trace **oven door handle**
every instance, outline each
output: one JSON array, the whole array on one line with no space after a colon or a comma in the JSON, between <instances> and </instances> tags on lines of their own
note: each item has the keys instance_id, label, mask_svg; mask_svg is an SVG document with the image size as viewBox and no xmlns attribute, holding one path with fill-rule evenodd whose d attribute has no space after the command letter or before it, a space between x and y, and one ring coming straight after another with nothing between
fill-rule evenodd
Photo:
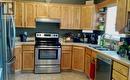
<instances>
[{"instance_id":1,"label":"oven door handle","mask_svg":"<svg viewBox=\"0 0 130 80\"><path fill-rule=\"evenodd\" d=\"M58 66L37 66L40 68L53 68L51 67L55 68Z\"/></svg>"},{"instance_id":2,"label":"oven door handle","mask_svg":"<svg viewBox=\"0 0 130 80\"><path fill-rule=\"evenodd\" d=\"M60 48L34 48L37 49L62 49Z\"/></svg>"}]
</instances>

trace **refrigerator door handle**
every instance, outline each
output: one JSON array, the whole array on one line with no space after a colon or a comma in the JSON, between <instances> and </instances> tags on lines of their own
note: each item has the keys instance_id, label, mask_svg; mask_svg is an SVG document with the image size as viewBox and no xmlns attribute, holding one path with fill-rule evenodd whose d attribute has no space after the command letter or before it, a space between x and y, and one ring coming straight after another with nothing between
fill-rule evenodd
<instances>
[{"instance_id":1,"label":"refrigerator door handle","mask_svg":"<svg viewBox=\"0 0 130 80\"><path fill-rule=\"evenodd\" d=\"M11 64L15 63L16 59L15 55L11 60L8 60L10 61L6 64Z\"/></svg>"},{"instance_id":2,"label":"refrigerator door handle","mask_svg":"<svg viewBox=\"0 0 130 80\"><path fill-rule=\"evenodd\" d=\"M14 49L15 45L15 38L16 34L15 27L15 22L13 16L11 16L11 21L13 22L11 22L13 30L13 38L12 36L13 40L12 46Z\"/></svg>"}]
</instances>

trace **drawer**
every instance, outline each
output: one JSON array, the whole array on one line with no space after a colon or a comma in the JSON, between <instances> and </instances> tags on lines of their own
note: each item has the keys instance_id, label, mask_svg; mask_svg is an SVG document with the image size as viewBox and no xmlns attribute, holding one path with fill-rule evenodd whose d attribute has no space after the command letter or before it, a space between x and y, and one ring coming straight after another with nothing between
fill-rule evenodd
<instances>
[{"instance_id":1,"label":"drawer","mask_svg":"<svg viewBox=\"0 0 130 80\"><path fill-rule=\"evenodd\" d=\"M91 57L92 53L92 50L87 48L86 49L86 54L90 55Z\"/></svg>"},{"instance_id":2,"label":"drawer","mask_svg":"<svg viewBox=\"0 0 130 80\"><path fill-rule=\"evenodd\" d=\"M33 50L34 52L34 46L32 45L23 45L23 50Z\"/></svg>"},{"instance_id":3,"label":"drawer","mask_svg":"<svg viewBox=\"0 0 130 80\"><path fill-rule=\"evenodd\" d=\"M62 54L71 54L72 52L73 51L63 50L62 49Z\"/></svg>"},{"instance_id":4,"label":"drawer","mask_svg":"<svg viewBox=\"0 0 130 80\"><path fill-rule=\"evenodd\" d=\"M117 71L125 76L128 76L128 72L129 70L127 69L129 68L119 63L114 61L113 64L113 69Z\"/></svg>"},{"instance_id":5,"label":"drawer","mask_svg":"<svg viewBox=\"0 0 130 80\"><path fill-rule=\"evenodd\" d=\"M23 51L23 54L34 54L34 51Z\"/></svg>"},{"instance_id":6,"label":"drawer","mask_svg":"<svg viewBox=\"0 0 130 80\"><path fill-rule=\"evenodd\" d=\"M72 46L62 46L62 50L67 50L71 51L72 50Z\"/></svg>"},{"instance_id":7,"label":"drawer","mask_svg":"<svg viewBox=\"0 0 130 80\"><path fill-rule=\"evenodd\" d=\"M112 76L113 80L127 80L127 77L126 77L119 73L114 70L113 71L113 72Z\"/></svg>"}]
</instances>

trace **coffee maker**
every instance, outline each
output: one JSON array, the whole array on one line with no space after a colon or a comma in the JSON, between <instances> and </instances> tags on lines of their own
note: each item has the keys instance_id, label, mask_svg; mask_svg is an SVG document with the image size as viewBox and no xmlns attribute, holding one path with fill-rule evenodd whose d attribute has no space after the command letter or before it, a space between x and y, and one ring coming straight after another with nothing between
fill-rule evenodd
<instances>
[{"instance_id":1,"label":"coffee maker","mask_svg":"<svg viewBox=\"0 0 130 80\"><path fill-rule=\"evenodd\" d=\"M27 32L22 33L24 34L20 34L20 41L22 42L26 42L27 40Z\"/></svg>"},{"instance_id":2,"label":"coffee maker","mask_svg":"<svg viewBox=\"0 0 130 80\"><path fill-rule=\"evenodd\" d=\"M84 33L84 43L93 44L98 44L98 40L99 36L102 36L105 32L106 31L97 30L93 30L93 32L91 33Z\"/></svg>"}]
</instances>

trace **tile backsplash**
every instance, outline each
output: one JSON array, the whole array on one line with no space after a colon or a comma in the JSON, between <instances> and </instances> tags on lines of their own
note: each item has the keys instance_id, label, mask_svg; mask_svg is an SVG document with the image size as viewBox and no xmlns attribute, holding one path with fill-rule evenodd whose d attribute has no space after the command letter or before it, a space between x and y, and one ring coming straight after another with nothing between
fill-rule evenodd
<instances>
[{"instance_id":1,"label":"tile backsplash","mask_svg":"<svg viewBox=\"0 0 130 80\"><path fill-rule=\"evenodd\" d=\"M22 28L16 28L16 34L17 38L19 35L25 33L23 32L27 32L28 36L30 37L34 37L36 32L41 32L54 33L58 33L60 36L61 37L66 33L70 32L74 34L75 35L83 31L79 30L64 30L60 29L60 24L58 23L45 23L37 22L36 24L36 28L34 29L28 29L24 28L26 29Z\"/></svg>"}]
</instances>

